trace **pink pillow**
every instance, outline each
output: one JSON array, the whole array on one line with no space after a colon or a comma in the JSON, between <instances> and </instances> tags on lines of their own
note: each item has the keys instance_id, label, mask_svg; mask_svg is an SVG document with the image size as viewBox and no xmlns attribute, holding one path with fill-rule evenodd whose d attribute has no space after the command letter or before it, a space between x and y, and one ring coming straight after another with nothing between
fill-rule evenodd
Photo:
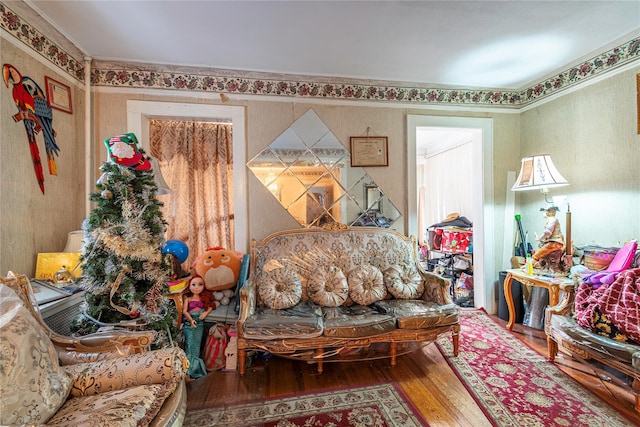
<instances>
[{"instance_id":1,"label":"pink pillow","mask_svg":"<svg viewBox=\"0 0 640 427\"><path fill-rule=\"evenodd\" d=\"M612 261L607 268L606 271L611 272L619 272L628 269L633 261L637 248L637 241L634 240L627 243L617 252Z\"/></svg>"}]
</instances>

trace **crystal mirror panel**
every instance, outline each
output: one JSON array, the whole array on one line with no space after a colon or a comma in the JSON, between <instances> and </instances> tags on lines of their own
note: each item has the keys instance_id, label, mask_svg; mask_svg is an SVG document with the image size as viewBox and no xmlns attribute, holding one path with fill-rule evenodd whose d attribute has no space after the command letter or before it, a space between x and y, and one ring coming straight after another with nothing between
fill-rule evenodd
<instances>
[{"instance_id":1,"label":"crystal mirror panel","mask_svg":"<svg viewBox=\"0 0 640 427\"><path fill-rule=\"evenodd\" d=\"M303 227L321 226L328 222L338 222L353 226L389 227L400 218L400 213L366 172L363 168L354 168L350 166L350 156L348 151L311 108L297 120L265 149L248 162L247 166L263 185L298 222Z\"/></svg>"}]
</instances>

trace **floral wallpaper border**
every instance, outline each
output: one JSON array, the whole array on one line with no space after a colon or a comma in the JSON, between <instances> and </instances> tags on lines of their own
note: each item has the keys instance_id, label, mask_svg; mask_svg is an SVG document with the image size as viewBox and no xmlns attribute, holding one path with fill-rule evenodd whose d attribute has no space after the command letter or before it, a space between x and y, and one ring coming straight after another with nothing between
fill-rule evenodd
<instances>
[{"instance_id":1,"label":"floral wallpaper border","mask_svg":"<svg viewBox=\"0 0 640 427\"><path fill-rule=\"evenodd\" d=\"M5 30L36 53L57 66L71 76L80 81L84 81L84 62L75 58L60 47L50 40L43 34L15 13L4 4L0 2L0 28Z\"/></svg>"},{"instance_id":2,"label":"floral wallpaper border","mask_svg":"<svg viewBox=\"0 0 640 427\"><path fill-rule=\"evenodd\" d=\"M516 91L428 88L354 81L344 82L316 81L301 81L294 76L278 78L268 74L252 73L251 77L242 77L243 71L231 76L228 70L181 69L178 73L159 68L153 69L146 65L138 69L130 64L96 63L91 73L91 84L97 86L198 91L234 94L247 94L309 98L378 101L428 105L490 106L494 107L519 108L559 92L594 77L640 59L640 37L618 46L531 87ZM84 63L74 58L0 2L1 27L38 54L81 82L84 82Z\"/></svg>"}]
</instances>

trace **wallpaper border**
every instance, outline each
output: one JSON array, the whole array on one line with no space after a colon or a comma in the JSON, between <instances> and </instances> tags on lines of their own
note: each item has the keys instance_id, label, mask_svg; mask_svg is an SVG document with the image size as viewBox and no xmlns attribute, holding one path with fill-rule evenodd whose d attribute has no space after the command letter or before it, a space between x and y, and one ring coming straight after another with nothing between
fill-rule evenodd
<instances>
[{"instance_id":1,"label":"wallpaper border","mask_svg":"<svg viewBox=\"0 0 640 427\"><path fill-rule=\"evenodd\" d=\"M172 71L173 66L160 66L143 64L95 62L91 72L91 84L95 86L155 89L170 89L182 91L249 94L309 98L391 102L426 105L459 106L487 106L517 109L531 104L593 78L640 59L640 36L587 60L528 88L520 90L504 90L488 89L484 90L416 87L408 83L372 82L342 79L330 80L326 78L290 75L276 75L265 73L251 73L240 71L181 67ZM0 3L0 27L46 60L52 63L77 80L84 82L84 62L73 57L2 3Z\"/></svg>"}]
</instances>

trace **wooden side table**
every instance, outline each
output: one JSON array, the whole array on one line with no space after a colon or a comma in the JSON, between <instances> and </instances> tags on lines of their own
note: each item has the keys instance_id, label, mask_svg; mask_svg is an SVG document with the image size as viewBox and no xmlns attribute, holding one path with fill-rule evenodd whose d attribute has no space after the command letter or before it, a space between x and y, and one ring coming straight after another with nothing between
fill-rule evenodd
<instances>
[{"instance_id":1,"label":"wooden side table","mask_svg":"<svg viewBox=\"0 0 640 427\"><path fill-rule=\"evenodd\" d=\"M570 279L563 277L553 277L538 275L537 274L529 275L524 271L520 269L509 269L507 272L504 282L504 293L509 315L509 320L506 326L508 330L512 331L515 321L515 307L513 299L511 283L515 278L523 285L546 288L549 292L549 302L550 306L556 306L559 302L560 290L574 286L574 282Z\"/></svg>"}]
</instances>

